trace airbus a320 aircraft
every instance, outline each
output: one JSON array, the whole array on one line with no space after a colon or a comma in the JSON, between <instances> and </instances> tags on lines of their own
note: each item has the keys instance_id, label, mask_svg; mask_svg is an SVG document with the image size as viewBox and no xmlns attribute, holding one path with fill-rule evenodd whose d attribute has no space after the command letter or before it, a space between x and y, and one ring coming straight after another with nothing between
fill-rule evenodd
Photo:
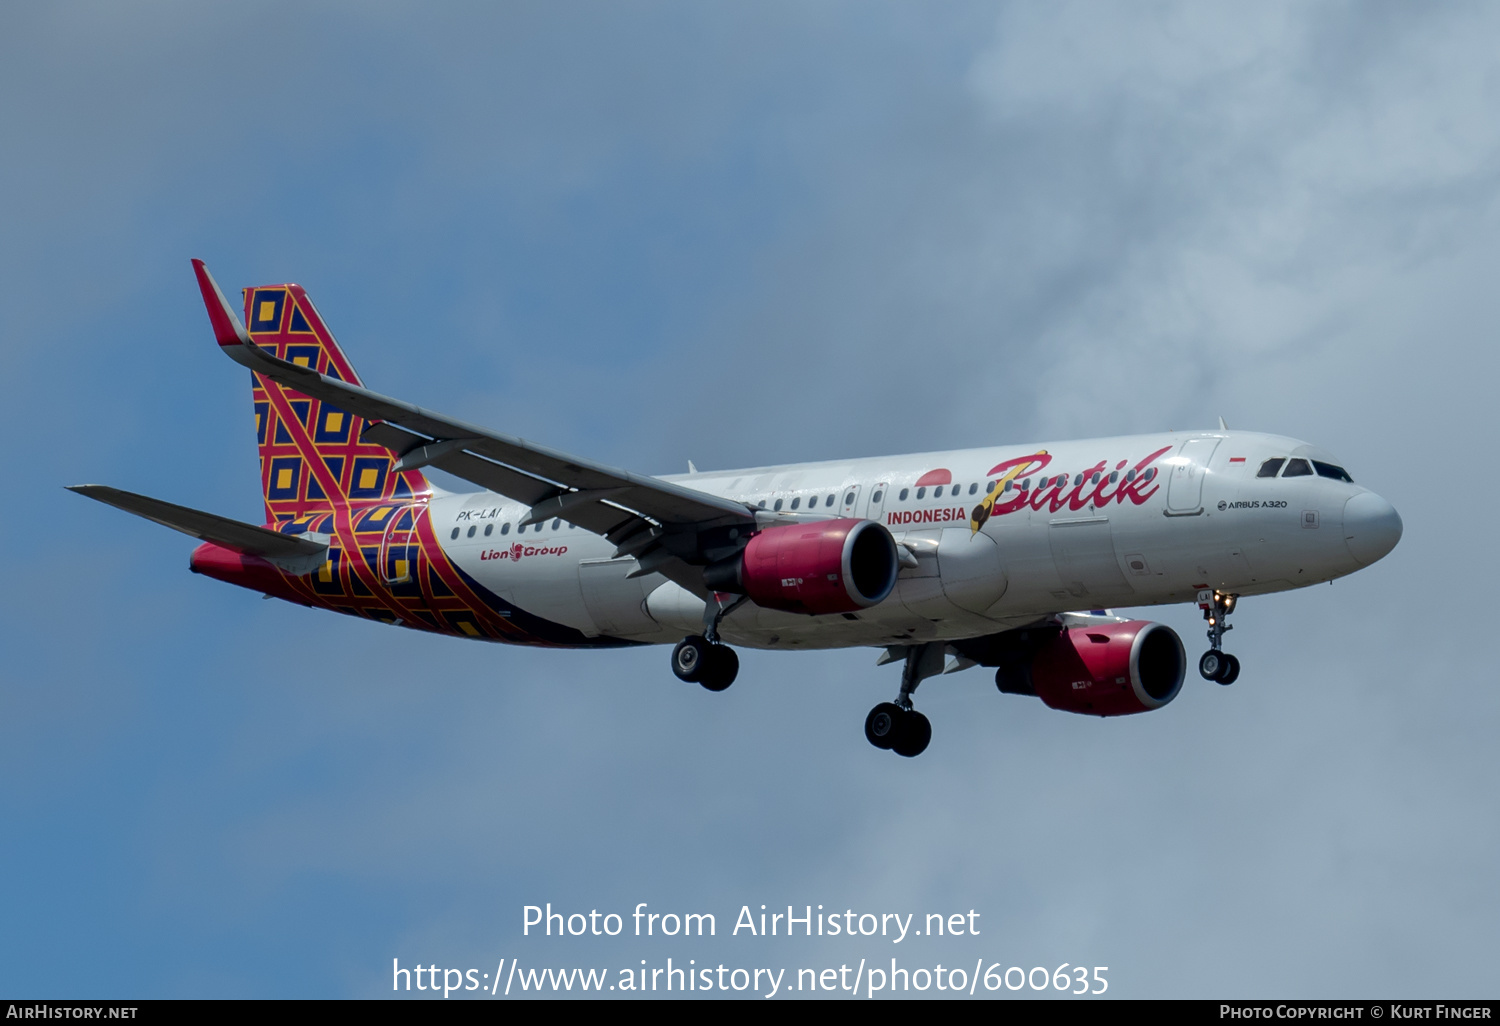
<instances>
[{"instance_id":1,"label":"airbus a320 aircraft","mask_svg":"<svg viewBox=\"0 0 1500 1026\"><path fill-rule=\"evenodd\" d=\"M200 260L192 262L218 345L251 371L265 510L261 527L95 484L72 489L198 538L191 570L274 597L399 626L483 640L561 648L670 643L675 676L719 692L735 681L739 659L730 645L777 650L869 646L902 665L899 695L869 711L864 732L874 746L912 757L927 748L932 727L912 702L921 680L977 666L995 669L1000 692L1037 697L1054 709L1106 717L1159 709L1179 695L1188 665L1180 637L1164 624L1113 617L1104 607L1196 602L1203 609L1210 646L1197 665L1203 678L1230 685L1241 667L1221 646L1238 598L1327 582L1371 564L1393 549L1403 528L1392 504L1356 483L1332 455L1288 437L1227 430L1185 432L766 467L665 477L640 475L458 421L366 389L302 288L292 283L245 289L242 323ZM456 495L431 485L421 471L435 466L481 488Z\"/></svg>"}]
</instances>

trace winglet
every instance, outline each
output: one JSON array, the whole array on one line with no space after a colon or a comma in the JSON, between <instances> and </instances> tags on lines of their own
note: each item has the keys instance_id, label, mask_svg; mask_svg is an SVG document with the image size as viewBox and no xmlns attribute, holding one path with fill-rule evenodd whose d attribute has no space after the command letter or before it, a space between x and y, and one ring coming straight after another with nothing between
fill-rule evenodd
<instances>
[{"instance_id":1,"label":"winglet","mask_svg":"<svg viewBox=\"0 0 1500 1026\"><path fill-rule=\"evenodd\" d=\"M217 342L231 355L235 354L235 347L253 345L248 333L208 271L204 262L198 259L191 260L198 283Z\"/></svg>"}]
</instances>

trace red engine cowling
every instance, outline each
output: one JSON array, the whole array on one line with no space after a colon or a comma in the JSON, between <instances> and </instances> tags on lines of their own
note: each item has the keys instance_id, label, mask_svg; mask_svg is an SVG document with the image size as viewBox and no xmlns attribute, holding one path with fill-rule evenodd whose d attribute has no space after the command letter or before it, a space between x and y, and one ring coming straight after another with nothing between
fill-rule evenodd
<instances>
[{"instance_id":1,"label":"red engine cowling","mask_svg":"<svg viewBox=\"0 0 1500 1026\"><path fill-rule=\"evenodd\" d=\"M762 607L812 615L850 612L882 602L894 590L899 564L895 543L887 528L873 521L856 519L839 519L769 527L753 536L742 553L732 561L709 567L704 580L715 590L742 592Z\"/></svg>"},{"instance_id":2,"label":"red engine cowling","mask_svg":"<svg viewBox=\"0 0 1500 1026\"><path fill-rule=\"evenodd\" d=\"M1186 655L1178 635L1166 625L1144 621L1067 628L1037 651L1031 665L1031 681L1037 695L1052 708L1089 715L1110 716L1137 713L1159 708L1176 698L1186 674Z\"/></svg>"}]
</instances>

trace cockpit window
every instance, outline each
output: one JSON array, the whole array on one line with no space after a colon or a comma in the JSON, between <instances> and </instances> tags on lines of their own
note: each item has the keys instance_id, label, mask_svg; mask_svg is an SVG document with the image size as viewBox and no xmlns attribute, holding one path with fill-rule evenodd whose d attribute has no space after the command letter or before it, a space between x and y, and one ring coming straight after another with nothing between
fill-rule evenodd
<instances>
[{"instance_id":1,"label":"cockpit window","mask_svg":"<svg viewBox=\"0 0 1500 1026\"><path fill-rule=\"evenodd\" d=\"M1286 468L1282 475L1283 477L1306 476L1310 476L1313 472L1307 460L1303 459L1290 459L1287 464Z\"/></svg>"},{"instance_id":2,"label":"cockpit window","mask_svg":"<svg viewBox=\"0 0 1500 1026\"><path fill-rule=\"evenodd\" d=\"M1349 483L1353 483L1351 477L1344 468L1334 465L1314 460L1313 465L1318 475L1324 477Z\"/></svg>"},{"instance_id":3,"label":"cockpit window","mask_svg":"<svg viewBox=\"0 0 1500 1026\"><path fill-rule=\"evenodd\" d=\"M1261 465L1257 474L1258 478L1275 478L1286 459L1278 457L1265 460Z\"/></svg>"}]
</instances>

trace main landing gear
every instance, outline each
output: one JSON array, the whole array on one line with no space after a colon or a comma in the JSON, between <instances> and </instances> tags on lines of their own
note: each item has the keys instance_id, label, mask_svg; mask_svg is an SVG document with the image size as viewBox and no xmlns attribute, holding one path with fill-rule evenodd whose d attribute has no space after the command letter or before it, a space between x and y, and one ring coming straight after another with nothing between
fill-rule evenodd
<instances>
[{"instance_id":1,"label":"main landing gear","mask_svg":"<svg viewBox=\"0 0 1500 1026\"><path fill-rule=\"evenodd\" d=\"M687 636L674 648L671 659L673 672L680 679L686 682L698 683L707 690L717 692L727 689L736 679L739 667L738 657L732 648L720 642L717 629L720 621L748 599L741 595L727 606L721 605L716 594L710 598L705 608L703 634Z\"/></svg>"},{"instance_id":2,"label":"main landing gear","mask_svg":"<svg viewBox=\"0 0 1500 1026\"><path fill-rule=\"evenodd\" d=\"M1240 663L1236 657L1222 651L1223 635L1233 627L1226 620L1234 609L1238 595L1225 595L1217 590L1199 592L1199 604L1209 625L1207 634L1211 647L1199 660L1200 676L1223 685L1232 684L1240 675Z\"/></svg>"},{"instance_id":3,"label":"main landing gear","mask_svg":"<svg viewBox=\"0 0 1500 1026\"><path fill-rule=\"evenodd\" d=\"M685 638L676 646L672 654L672 669L676 676L683 681L699 683L707 690L716 692L726 690L736 679L740 661L733 649L720 643L713 643L703 636L693 635Z\"/></svg>"},{"instance_id":4,"label":"main landing gear","mask_svg":"<svg viewBox=\"0 0 1500 1026\"><path fill-rule=\"evenodd\" d=\"M900 692L895 702L878 703L868 714L865 723L865 734L868 741L877 748L891 750L904 757L915 757L926 749L931 739L931 724L926 716L915 710L911 697L922 679L943 672L944 646L940 641L906 647Z\"/></svg>"}]
</instances>

